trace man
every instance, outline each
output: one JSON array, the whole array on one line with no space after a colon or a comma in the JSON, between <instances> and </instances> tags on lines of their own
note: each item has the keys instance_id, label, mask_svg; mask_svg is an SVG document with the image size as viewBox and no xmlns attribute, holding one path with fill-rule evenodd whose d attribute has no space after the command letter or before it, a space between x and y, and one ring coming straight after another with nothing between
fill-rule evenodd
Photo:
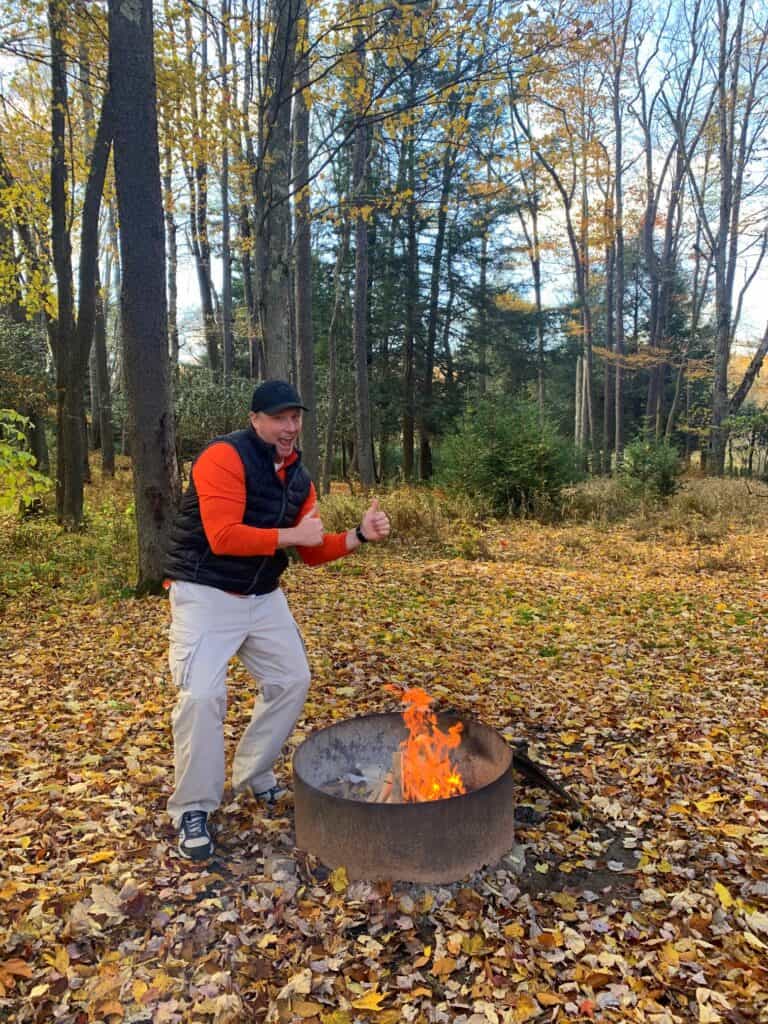
<instances>
[{"instance_id":1,"label":"man","mask_svg":"<svg viewBox=\"0 0 768 1024\"><path fill-rule=\"evenodd\" d=\"M175 757L175 787L167 806L179 836L179 851L184 857L202 861L214 852L207 818L221 803L225 774L223 726L227 696L225 681L229 659L236 654L261 685L261 697L235 752L232 779L235 791L249 791L269 805L282 796L272 768L302 709L311 678L301 636L278 582L289 561L284 549L293 547L305 563L316 565L344 556L365 542L385 540L391 529L386 515L373 500L357 526L341 534L325 534L316 508L317 494L296 448L305 407L290 383L271 379L255 388L247 427L210 442L193 464L189 486L171 535L167 564L171 610L169 661L179 695L172 717Z\"/></svg>"}]
</instances>

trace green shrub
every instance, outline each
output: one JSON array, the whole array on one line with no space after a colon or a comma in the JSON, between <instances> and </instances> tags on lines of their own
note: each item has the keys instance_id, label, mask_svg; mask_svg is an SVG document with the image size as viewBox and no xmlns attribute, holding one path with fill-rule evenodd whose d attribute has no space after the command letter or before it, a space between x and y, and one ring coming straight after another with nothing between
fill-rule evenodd
<instances>
[{"instance_id":1,"label":"green shrub","mask_svg":"<svg viewBox=\"0 0 768 1024\"><path fill-rule=\"evenodd\" d=\"M174 404L176 423L177 444L184 457L194 457L213 438L245 426L254 385L253 381L237 377L233 378L228 389L215 381L210 369L198 367L183 367L175 387Z\"/></svg>"},{"instance_id":2,"label":"green shrub","mask_svg":"<svg viewBox=\"0 0 768 1024\"><path fill-rule=\"evenodd\" d=\"M618 522L637 510L638 499L627 490L617 478L596 477L562 490L560 504L561 518L568 521L609 523Z\"/></svg>"},{"instance_id":3,"label":"green shrub","mask_svg":"<svg viewBox=\"0 0 768 1024\"><path fill-rule=\"evenodd\" d=\"M494 515L535 512L538 503L550 511L557 504L562 488L578 477L574 451L548 421L541 423L538 407L533 403L520 400L513 401L496 399L485 401L465 414L456 432L445 439L439 451L439 480L447 486L469 495L486 505Z\"/></svg>"},{"instance_id":4,"label":"green shrub","mask_svg":"<svg viewBox=\"0 0 768 1024\"><path fill-rule=\"evenodd\" d=\"M26 439L25 430L28 420L15 411L8 409L0 409L0 514L15 514L44 495L52 486L51 480L34 469L35 461L34 456L26 448Z\"/></svg>"},{"instance_id":5,"label":"green shrub","mask_svg":"<svg viewBox=\"0 0 768 1024\"><path fill-rule=\"evenodd\" d=\"M666 442L638 437L625 447L620 470L620 480L629 491L645 499L667 499L677 490L682 467L678 451Z\"/></svg>"}]
</instances>

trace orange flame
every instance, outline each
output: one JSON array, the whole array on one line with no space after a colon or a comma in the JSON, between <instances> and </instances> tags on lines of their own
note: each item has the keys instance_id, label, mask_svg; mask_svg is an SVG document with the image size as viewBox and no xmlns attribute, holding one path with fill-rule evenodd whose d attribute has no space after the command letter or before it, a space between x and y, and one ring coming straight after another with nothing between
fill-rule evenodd
<instances>
[{"instance_id":1,"label":"orange flame","mask_svg":"<svg viewBox=\"0 0 768 1024\"><path fill-rule=\"evenodd\" d=\"M412 802L430 801L462 794L467 792L462 777L451 762L449 752L458 747L461 742L462 722L456 722L446 733L438 727L436 715L431 709L433 699L423 689L416 687L402 691L394 686L386 686L388 690L398 695L405 705L403 717L410 736L401 743L402 790L405 801Z\"/></svg>"}]
</instances>

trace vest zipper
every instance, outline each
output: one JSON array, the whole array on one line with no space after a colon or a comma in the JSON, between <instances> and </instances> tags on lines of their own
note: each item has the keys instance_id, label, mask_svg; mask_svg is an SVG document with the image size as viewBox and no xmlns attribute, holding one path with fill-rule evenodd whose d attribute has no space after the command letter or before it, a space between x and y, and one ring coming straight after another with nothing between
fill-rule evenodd
<instances>
[{"instance_id":1,"label":"vest zipper","mask_svg":"<svg viewBox=\"0 0 768 1024\"><path fill-rule=\"evenodd\" d=\"M282 497L281 508L277 523L278 529L285 513L287 502L287 485L284 483ZM263 556L260 566L249 587L249 592L252 592L257 582L266 563L267 556Z\"/></svg>"}]
</instances>

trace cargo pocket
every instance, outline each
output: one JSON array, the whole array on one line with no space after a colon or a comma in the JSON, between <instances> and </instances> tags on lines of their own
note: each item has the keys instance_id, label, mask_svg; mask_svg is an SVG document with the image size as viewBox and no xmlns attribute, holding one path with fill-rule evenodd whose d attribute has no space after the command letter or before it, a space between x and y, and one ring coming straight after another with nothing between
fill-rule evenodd
<instances>
[{"instance_id":1,"label":"cargo pocket","mask_svg":"<svg viewBox=\"0 0 768 1024\"><path fill-rule=\"evenodd\" d=\"M187 690L190 671L195 653L199 645L199 641L187 642L171 639L169 651L169 662L172 680L178 690Z\"/></svg>"}]
</instances>

